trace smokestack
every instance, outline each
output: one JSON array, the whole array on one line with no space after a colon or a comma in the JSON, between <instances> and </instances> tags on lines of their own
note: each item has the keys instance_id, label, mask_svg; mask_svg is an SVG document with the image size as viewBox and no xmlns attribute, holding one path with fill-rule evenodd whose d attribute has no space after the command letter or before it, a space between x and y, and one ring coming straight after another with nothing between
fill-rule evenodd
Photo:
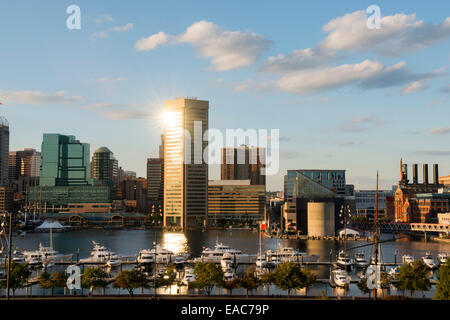
<instances>
[{"instance_id":1,"label":"smokestack","mask_svg":"<svg viewBox=\"0 0 450 320\"><path fill-rule=\"evenodd\" d=\"M433 166L434 178L434 184L438 184L439 182L438 166L438 164L434 164Z\"/></svg>"},{"instance_id":2,"label":"smokestack","mask_svg":"<svg viewBox=\"0 0 450 320\"><path fill-rule=\"evenodd\" d=\"M428 176L428 164L423 164L423 184L427 184L429 183Z\"/></svg>"},{"instance_id":3,"label":"smokestack","mask_svg":"<svg viewBox=\"0 0 450 320\"><path fill-rule=\"evenodd\" d=\"M417 164L413 164L413 184L418 184L418 166Z\"/></svg>"}]
</instances>

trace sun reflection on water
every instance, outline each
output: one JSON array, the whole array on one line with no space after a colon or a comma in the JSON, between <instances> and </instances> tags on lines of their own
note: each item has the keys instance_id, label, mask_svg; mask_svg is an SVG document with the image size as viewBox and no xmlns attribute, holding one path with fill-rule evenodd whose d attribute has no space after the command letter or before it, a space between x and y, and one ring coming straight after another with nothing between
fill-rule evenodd
<instances>
[{"instance_id":1,"label":"sun reflection on water","mask_svg":"<svg viewBox=\"0 0 450 320\"><path fill-rule=\"evenodd\" d=\"M176 254L183 253L187 251L187 239L184 233L164 232L163 235L162 244L163 248L164 248L171 251Z\"/></svg>"}]
</instances>

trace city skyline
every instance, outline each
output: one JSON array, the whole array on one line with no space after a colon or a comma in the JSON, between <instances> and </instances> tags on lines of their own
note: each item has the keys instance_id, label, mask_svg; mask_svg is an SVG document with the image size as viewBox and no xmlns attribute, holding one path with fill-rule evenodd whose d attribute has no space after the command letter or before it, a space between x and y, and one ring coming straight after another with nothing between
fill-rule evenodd
<instances>
[{"instance_id":1,"label":"city skyline","mask_svg":"<svg viewBox=\"0 0 450 320\"><path fill-rule=\"evenodd\" d=\"M381 188L390 189L399 179L399 158L408 163L439 163L441 176L450 174L448 139L450 132L448 102L450 81L448 76L450 26L449 3L434 4L441 10L429 10L429 5L418 2L377 2L384 20L378 35L359 25L366 22L366 7L356 1L326 5L327 11L322 10L323 3L305 4L286 2L287 10L277 11L275 3L267 3L254 10L252 4L224 3L197 2L189 5L176 3L177 7L185 7L186 14L178 20L167 19L172 3L137 4L131 9L116 1L109 6L79 0L82 21L80 30L69 30L65 27L69 2L44 3L31 12L25 3L0 4L1 35L8 50L0 51L0 64L6 77L0 79L1 114L10 122L10 151L31 148L40 151L43 133L71 134L91 145L90 158L98 147L106 146L113 152L123 169L136 171L139 176L146 176L146 158L156 157L163 126L161 122L162 102L184 96L194 96L210 101L209 127L218 129L251 128L280 129L280 168L277 175L267 177L267 190L281 190L286 169L346 169L347 182L359 189L374 189L376 170L380 171ZM210 166L210 181L220 178L220 166Z\"/></svg>"}]
</instances>

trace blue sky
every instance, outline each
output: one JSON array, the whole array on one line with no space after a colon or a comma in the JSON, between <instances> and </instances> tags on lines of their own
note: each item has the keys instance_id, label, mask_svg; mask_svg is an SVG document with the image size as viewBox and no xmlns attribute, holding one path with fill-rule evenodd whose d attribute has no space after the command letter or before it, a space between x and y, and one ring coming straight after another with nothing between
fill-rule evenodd
<instances>
[{"instance_id":1,"label":"blue sky","mask_svg":"<svg viewBox=\"0 0 450 320\"><path fill-rule=\"evenodd\" d=\"M375 188L376 169L380 171L381 185L389 189L398 179L400 156L408 163L439 163L441 176L450 174L450 76L450 2L444 1L379 1L227 1L47 1L43 2L5 1L0 2L0 102L0 114L10 120L10 151L29 147L40 149L43 133L72 134L95 149L104 145L112 150L123 168L145 176L146 157L156 155L162 130L160 119L162 101L182 96L193 96L210 101L210 127L224 130L228 128L280 129L280 170L278 175L268 177L268 189L280 190L286 169L315 168L346 169L348 182L362 189ZM380 30L370 30L365 25L365 9L372 4L380 6L382 22ZM74 3L81 8L81 30L68 30L66 8ZM220 178L216 166L210 169L210 179Z\"/></svg>"}]
</instances>

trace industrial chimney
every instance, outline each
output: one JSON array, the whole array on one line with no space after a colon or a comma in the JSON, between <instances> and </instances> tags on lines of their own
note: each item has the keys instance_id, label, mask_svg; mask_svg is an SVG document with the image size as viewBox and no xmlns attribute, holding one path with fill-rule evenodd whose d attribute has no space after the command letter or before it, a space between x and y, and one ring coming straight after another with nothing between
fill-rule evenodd
<instances>
[{"instance_id":1,"label":"industrial chimney","mask_svg":"<svg viewBox=\"0 0 450 320\"><path fill-rule=\"evenodd\" d=\"M428 164L423 164L423 184L427 184L429 183L428 176Z\"/></svg>"},{"instance_id":2,"label":"industrial chimney","mask_svg":"<svg viewBox=\"0 0 450 320\"><path fill-rule=\"evenodd\" d=\"M413 184L418 184L418 166L417 164L413 164Z\"/></svg>"},{"instance_id":3,"label":"industrial chimney","mask_svg":"<svg viewBox=\"0 0 450 320\"><path fill-rule=\"evenodd\" d=\"M438 164L434 164L433 166L434 178L434 184L438 184L439 182L438 166Z\"/></svg>"}]
</instances>

